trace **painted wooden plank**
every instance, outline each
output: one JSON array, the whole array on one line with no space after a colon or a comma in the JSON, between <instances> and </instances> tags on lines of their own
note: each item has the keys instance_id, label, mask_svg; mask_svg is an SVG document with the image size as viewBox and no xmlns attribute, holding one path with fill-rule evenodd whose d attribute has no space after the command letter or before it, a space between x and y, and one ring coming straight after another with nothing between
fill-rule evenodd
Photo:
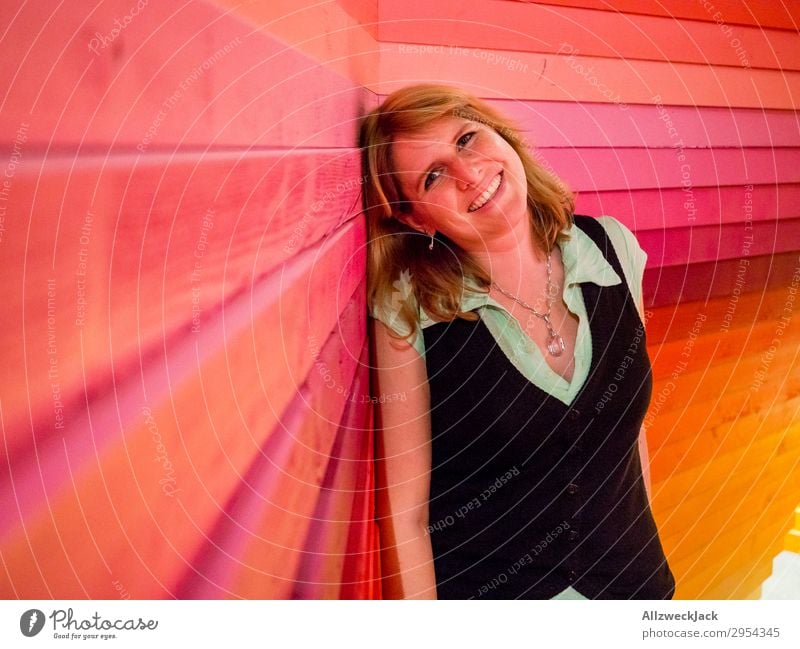
<instances>
[{"instance_id":1,"label":"painted wooden plank","mask_svg":"<svg viewBox=\"0 0 800 649\"><path fill-rule=\"evenodd\" d=\"M357 481L342 576L341 599L381 599L382 582L381 577L379 533L375 518L374 438L364 438L364 443L360 455L362 460L358 468ZM367 430L374 430L374 406L367 411Z\"/></svg>"},{"instance_id":2,"label":"painted wooden plank","mask_svg":"<svg viewBox=\"0 0 800 649\"><path fill-rule=\"evenodd\" d=\"M761 313L741 313L738 323L732 318L723 322L724 328L709 324L706 315L701 312L684 337L648 350L650 354L653 368L653 379L658 380L668 380L677 367L682 374L704 371L722 362L740 360L748 356L760 355L773 344L792 349L800 346L800 328L792 329L789 325L791 319L780 320ZM724 385L726 391L735 385L746 385L750 383L750 376L745 382L734 369L730 384ZM774 343L777 338L780 342Z\"/></svg>"},{"instance_id":3,"label":"painted wooden plank","mask_svg":"<svg viewBox=\"0 0 800 649\"><path fill-rule=\"evenodd\" d=\"M749 327L751 321L776 320L783 314L790 284L768 291L741 294L734 302L730 296L712 299L707 302L695 302L656 308L652 309L652 315L647 322L648 351L658 354L661 344L687 339L693 330L702 335L711 335L715 332L724 333L724 328ZM734 313L729 313L732 303L735 307ZM800 255L798 255L798 266L800 266Z\"/></svg>"},{"instance_id":4,"label":"painted wooden plank","mask_svg":"<svg viewBox=\"0 0 800 649\"><path fill-rule=\"evenodd\" d=\"M314 480L308 476L309 464L302 449L295 449L285 470L298 485L293 489L278 486L269 496L269 506L265 507L252 536L242 555L246 569L236 570L232 580L238 591L248 598L257 598L263 592L253 574L262 574L274 586L268 591L272 597L289 597L293 594L305 539L308 533L316 500L308 497L309 485ZM323 366L315 367L312 373L317 372L324 387L317 388L321 399L330 401L334 398L324 393L332 390L337 392L336 400L340 400L343 406L333 415L328 413L328 406L321 407L315 418L316 422L303 431L304 435L295 441L295 447L311 446L320 433L313 428L328 430L332 442L341 421L341 412L348 399L346 391L339 396L339 388L350 389L352 382L339 375L345 371L335 368L335 364L350 365L347 375L349 380L356 368L358 356L355 349L343 349L341 359L324 360L326 373L322 374ZM356 315L361 332L365 331L365 310L363 302ZM323 454L327 464L330 445ZM321 480L324 472L320 472L316 480ZM330 382L331 376L336 383L335 388ZM357 404L358 409L366 404ZM363 343L363 336L358 343Z\"/></svg>"},{"instance_id":5,"label":"painted wooden plank","mask_svg":"<svg viewBox=\"0 0 800 649\"><path fill-rule=\"evenodd\" d=\"M723 360L697 372L683 373L680 365L674 367L674 374L666 380L655 380L653 387L653 397L644 422L645 427L650 430L666 443L674 436L682 436L665 423L673 420L668 418L662 423L656 424L661 413L667 411L682 412L687 404L712 403L719 397L721 387L730 388L732 377L744 377L735 379L734 391L746 389L744 396L744 405L748 412L755 409L756 400L751 408L749 400L753 394L765 391L774 395L784 388L791 394L796 385L798 361L794 354L796 348L777 348L774 352L765 347L759 352L731 360Z\"/></svg>"},{"instance_id":6,"label":"painted wooden plank","mask_svg":"<svg viewBox=\"0 0 800 649\"><path fill-rule=\"evenodd\" d=\"M378 4L378 0L337 0L338 4L351 16L376 40L378 39L378 19L379 13Z\"/></svg>"},{"instance_id":7,"label":"painted wooden plank","mask_svg":"<svg viewBox=\"0 0 800 649\"><path fill-rule=\"evenodd\" d=\"M520 52L502 53L500 59L479 58L443 47L441 51L425 51L400 43L381 44L379 81L368 87L378 94L386 94L411 83L428 82L458 85L482 97L504 99L605 102L621 104L652 104L656 100L665 105L741 107L775 109L796 109L800 96L800 72L701 65L590 57L566 51L559 55Z\"/></svg>"},{"instance_id":8,"label":"painted wooden plank","mask_svg":"<svg viewBox=\"0 0 800 649\"><path fill-rule=\"evenodd\" d=\"M530 3L507 3L499 9L497 1L483 0L466 4L453 0L443 0L433 3L423 0L382 0L380 4L380 40L384 41L496 50L557 53L565 42L587 56L612 57L704 64L769 68L800 69L800 53L796 33L777 29L765 29L761 26L736 26L727 37L714 22L676 21L674 17L627 14L573 7L556 7Z\"/></svg>"},{"instance_id":9,"label":"painted wooden plank","mask_svg":"<svg viewBox=\"0 0 800 649\"><path fill-rule=\"evenodd\" d=\"M362 513L354 508L359 489L359 474L361 467L367 461L364 456L365 448L372 438L369 415L372 407L369 391L369 347L366 340L350 391L346 396L347 402L331 455L327 471L306 537L299 567L294 581L292 599L338 599L341 595L345 561L347 560L350 528Z\"/></svg>"},{"instance_id":10,"label":"painted wooden plank","mask_svg":"<svg viewBox=\"0 0 800 649\"><path fill-rule=\"evenodd\" d=\"M774 405L800 397L800 377L797 372L778 375L769 385L769 389L751 390L749 384L727 385L724 391L709 400L694 398L686 402L665 404L653 418L649 430L659 430L659 436L654 435L649 447L651 455L657 453L662 447L682 443L698 434L696 428L712 424L716 427L734 424L740 417L756 413L768 414ZM747 377L749 382L753 377Z\"/></svg>"},{"instance_id":11,"label":"painted wooden plank","mask_svg":"<svg viewBox=\"0 0 800 649\"><path fill-rule=\"evenodd\" d=\"M271 0L267 2L241 2L237 0L211 0L217 5L228 8L237 16L255 27L274 35L293 49L302 52L321 65L352 81L358 85L363 86L373 81L377 74L377 43L371 29L362 23L377 14L377 0L350 0L344 4L338 0L334 2L319 2L315 0Z\"/></svg>"},{"instance_id":12,"label":"painted wooden plank","mask_svg":"<svg viewBox=\"0 0 800 649\"><path fill-rule=\"evenodd\" d=\"M241 483L229 500L212 529L206 532L203 544L177 588L179 598L211 599L232 596L250 598L287 598L292 592L296 568L303 558L305 540L312 525L315 506L324 495L325 478L331 467L330 460L341 417L351 408L363 413L366 404L351 401L348 393L360 366L359 357L353 355L353 348L364 344L366 333L365 285L362 281L354 297L342 312L337 327L317 351L317 364L286 410L264 446L256 454ZM259 550L258 566L249 560L255 546Z\"/></svg>"},{"instance_id":13,"label":"painted wooden plank","mask_svg":"<svg viewBox=\"0 0 800 649\"><path fill-rule=\"evenodd\" d=\"M28 144L44 148L81 147L85 152L112 147L143 153L180 147L207 150L212 147L313 146L352 147L356 136L356 119L371 98L366 89L284 43L266 30L260 30L207 1L180 4L149 3L133 17L128 0L110 0L96 5L73 6L51 0L35 4L14 0L3 3L3 52L18 62L0 70L0 130L14 133L22 123L28 124ZM124 30L115 26L115 19L125 23Z\"/></svg>"},{"instance_id":14,"label":"painted wooden plank","mask_svg":"<svg viewBox=\"0 0 800 649\"><path fill-rule=\"evenodd\" d=\"M738 223L741 227L745 221L764 221L776 219L794 218L798 216L800 203L800 184L763 184L755 185L705 187L693 187L691 196L679 188L585 192L578 193L575 211L580 214L601 215L611 215L623 222L634 232L681 227Z\"/></svg>"},{"instance_id":15,"label":"painted wooden plank","mask_svg":"<svg viewBox=\"0 0 800 649\"><path fill-rule=\"evenodd\" d=\"M669 549L670 560L681 561L689 560L698 556L709 543L720 537L736 538L753 531L755 515L764 512L766 521L778 529L783 529L791 511L791 501L792 497L790 487L781 484L780 476L770 476L771 479L759 483L757 490L721 496L713 504L707 503L704 508L699 502L696 506L676 509L670 516L669 522L664 522L659 534L665 547ZM777 490L771 493L769 487Z\"/></svg>"},{"instance_id":16,"label":"painted wooden plank","mask_svg":"<svg viewBox=\"0 0 800 649\"><path fill-rule=\"evenodd\" d=\"M776 254L798 250L800 239L800 217L770 221L764 220L738 224L734 223L717 226L710 225L686 228L671 228L661 231L641 231L636 234L640 244L648 253L648 265L657 267L676 266L728 259L745 260L742 264L746 266L750 257Z\"/></svg>"},{"instance_id":17,"label":"painted wooden plank","mask_svg":"<svg viewBox=\"0 0 800 649\"><path fill-rule=\"evenodd\" d=\"M267 152L243 157L231 154L150 157L143 165L126 155L107 160L79 158L50 161L30 159L22 164L14 181L14 201L8 212L9 224L0 253L0 263L7 270L0 296L5 327L0 335L0 386L12 450L24 435L30 445L31 425L38 431L53 425L51 384L58 383L60 402L80 406L83 383L94 393L108 383L112 359L119 371L137 371L140 357L160 348L162 338L187 334L188 330L201 328L205 319L219 304L303 249L312 247L359 211L358 152L344 151ZM48 335L52 336L54 354L47 354ZM50 358L56 360L57 376L48 378L53 369Z\"/></svg>"},{"instance_id":18,"label":"painted wooden plank","mask_svg":"<svg viewBox=\"0 0 800 649\"><path fill-rule=\"evenodd\" d=\"M800 7L792 3L775 3L771 2L751 3L744 3L739 0L713 0L714 11L710 11L707 5L676 0L534 0L539 4L562 6L577 6L600 10L635 14L663 16L704 21L713 21L719 24L721 29L726 25L738 24L775 27L795 30L800 20ZM527 3L532 0L508 0L506 1Z\"/></svg>"},{"instance_id":19,"label":"painted wooden plank","mask_svg":"<svg viewBox=\"0 0 800 649\"><path fill-rule=\"evenodd\" d=\"M749 448L752 442L772 430L780 430L792 421L793 417L800 411L800 399L794 399L784 403L775 404L768 410L750 414L744 414L734 422L718 425L713 422L704 423L698 422L694 425L695 433L691 436L684 436L679 440L670 439L670 443L662 445L658 448L657 463L663 469L668 469L668 475L703 466L711 466L716 460L725 455ZM653 474L653 480L665 474ZM800 460L800 448L798 448L798 460Z\"/></svg>"},{"instance_id":20,"label":"painted wooden plank","mask_svg":"<svg viewBox=\"0 0 800 649\"><path fill-rule=\"evenodd\" d=\"M795 474L800 458L798 443L800 428L787 425L783 430L756 440L747 448L720 456L712 465L692 468L685 471L675 472L661 466L656 457L651 460L651 471L654 487L652 499L654 508L661 515L667 515L667 511L676 507L690 494L692 498L705 498L706 502L715 496L745 488L755 480L763 479L770 474L785 476Z\"/></svg>"},{"instance_id":21,"label":"painted wooden plank","mask_svg":"<svg viewBox=\"0 0 800 649\"><path fill-rule=\"evenodd\" d=\"M761 527L749 530L747 535L720 539L717 550L721 552L727 542L727 550L723 555L707 553L701 555L689 563L678 563L676 567L678 574L682 574L681 581L683 592L692 593L694 598L723 599L738 599L753 588L759 577L762 581L771 573L772 559L780 551L776 536L776 526L762 523Z\"/></svg>"},{"instance_id":22,"label":"painted wooden plank","mask_svg":"<svg viewBox=\"0 0 800 649\"><path fill-rule=\"evenodd\" d=\"M633 104L623 110L617 104L598 102L548 101L509 99L490 99L489 103L514 120L523 132L523 137L536 148L561 147L675 147L680 144L686 148L701 147L800 147L800 126L795 111L734 107L665 105L651 101L646 104Z\"/></svg>"},{"instance_id":23,"label":"painted wooden plank","mask_svg":"<svg viewBox=\"0 0 800 649\"><path fill-rule=\"evenodd\" d=\"M800 178L797 162L799 152L794 149L765 149L759 148L737 149L616 149L606 148L572 149L553 148L535 151L535 158L547 169L553 169L572 190L589 192L624 189L628 190L664 188L680 188L685 190L686 200L690 201L694 187L740 186L746 184L797 183Z\"/></svg>"},{"instance_id":24,"label":"painted wooden plank","mask_svg":"<svg viewBox=\"0 0 800 649\"><path fill-rule=\"evenodd\" d=\"M766 546L759 553L764 556L757 561L752 558L747 562L748 550L740 552L738 563L734 565L726 564L724 569L718 569L711 573L702 574L699 579L690 574L684 576L681 565L677 566L680 583L676 589L675 599L700 600L742 600L751 597L753 589L758 589L761 585L771 574L771 559L780 550L775 550L773 546Z\"/></svg>"},{"instance_id":25,"label":"painted wooden plank","mask_svg":"<svg viewBox=\"0 0 800 649\"><path fill-rule=\"evenodd\" d=\"M314 364L312 340L324 340L364 274L363 259L352 253L363 248L364 223L356 220L308 254L295 258L291 268L266 278L225 305L224 310L204 324L197 338L186 335L168 341L163 352L149 359L138 373L111 381L112 390L87 395L85 409L69 413L63 434L38 441L30 453L3 463L0 493L3 510L18 513L1 521L0 542L9 565L16 571L9 578L14 584L28 584L26 593L47 593L46 585L65 597L114 596L112 576L125 574L124 584L131 596L162 597L200 541L197 529L207 529L265 439ZM63 567L71 556L82 558L81 583ZM87 534L102 529L104 533L87 546ZM152 461L159 446L166 448L162 462ZM163 545L164 551L152 557L147 548ZM333 300L312 300L312 295L329 295ZM280 332L280 348L276 350L276 332Z\"/></svg>"},{"instance_id":26,"label":"painted wooden plank","mask_svg":"<svg viewBox=\"0 0 800 649\"><path fill-rule=\"evenodd\" d=\"M653 307L703 300L723 296L730 296L743 288L737 275L741 270L740 260L732 259L693 264L689 266L677 266L645 269L643 287L646 306ZM794 251L760 256L751 258L745 280L748 290L763 291L790 285L798 265L798 253Z\"/></svg>"}]
</instances>

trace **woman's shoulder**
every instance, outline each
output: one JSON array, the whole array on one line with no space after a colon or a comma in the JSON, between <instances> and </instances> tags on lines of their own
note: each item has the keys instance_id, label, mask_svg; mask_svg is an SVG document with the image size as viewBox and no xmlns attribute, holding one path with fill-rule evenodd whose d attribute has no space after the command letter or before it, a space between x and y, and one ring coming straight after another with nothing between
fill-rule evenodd
<instances>
[{"instance_id":1,"label":"woman's shoulder","mask_svg":"<svg viewBox=\"0 0 800 649\"><path fill-rule=\"evenodd\" d=\"M382 323L398 337L406 340L424 359L425 353L424 342L421 330L429 320L421 307L416 308L417 317L412 328L410 328L407 319L401 316L400 312L401 308L400 303L401 299L398 295L394 294L384 299L380 304L373 305L370 314L373 318Z\"/></svg>"},{"instance_id":2,"label":"woman's shoulder","mask_svg":"<svg viewBox=\"0 0 800 649\"><path fill-rule=\"evenodd\" d=\"M637 305L641 311L642 299L642 284L644 271L648 255L641 246L635 234L624 224L613 216L605 215L597 217L598 222L602 225L609 237L622 267L626 281Z\"/></svg>"}]
</instances>

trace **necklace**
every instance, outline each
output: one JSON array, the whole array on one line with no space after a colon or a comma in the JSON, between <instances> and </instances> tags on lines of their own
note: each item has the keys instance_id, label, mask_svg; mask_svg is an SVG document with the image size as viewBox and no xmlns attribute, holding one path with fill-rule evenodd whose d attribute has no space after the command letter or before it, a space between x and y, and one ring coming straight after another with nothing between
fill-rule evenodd
<instances>
[{"instance_id":1,"label":"necklace","mask_svg":"<svg viewBox=\"0 0 800 649\"><path fill-rule=\"evenodd\" d=\"M517 296L501 288L496 282L492 281L492 285L496 288L503 294L516 302L539 318L543 320L548 330L548 336L546 344L548 353L553 356L560 356L565 349L565 344L563 339L555 330L551 321L551 314L552 304L559 288L552 281L551 257L549 252L546 259L547 277L547 313L541 313L521 299Z\"/></svg>"}]
</instances>

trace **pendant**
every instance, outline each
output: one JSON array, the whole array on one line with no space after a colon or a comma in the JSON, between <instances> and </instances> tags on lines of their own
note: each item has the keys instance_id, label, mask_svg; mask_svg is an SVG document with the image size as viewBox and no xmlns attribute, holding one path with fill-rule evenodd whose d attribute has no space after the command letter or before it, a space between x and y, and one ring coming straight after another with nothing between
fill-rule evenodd
<instances>
[{"instance_id":1,"label":"pendant","mask_svg":"<svg viewBox=\"0 0 800 649\"><path fill-rule=\"evenodd\" d=\"M561 355L565 349L565 344L562 337L558 334L554 334L549 336L547 340L547 349L550 355L556 357Z\"/></svg>"}]
</instances>

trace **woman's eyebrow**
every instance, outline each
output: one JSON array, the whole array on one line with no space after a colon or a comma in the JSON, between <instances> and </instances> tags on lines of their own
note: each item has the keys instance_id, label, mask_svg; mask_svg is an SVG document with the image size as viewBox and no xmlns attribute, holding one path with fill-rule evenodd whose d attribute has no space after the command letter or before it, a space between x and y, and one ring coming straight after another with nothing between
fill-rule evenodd
<instances>
[{"instance_id":1,"label":"woman's eyebrow","mask_svg":"<svg viewBox=\"0 0 800 649\"><path fill-rule=\"evenodd\" d=\"M425 179L433 167L434 168L439 162L438 158L433 160L419 178L416 187L416 191L420 192ZM454 145L458 140L474 123L467 121L459 127L451 139Z\"/></svg>"}]
</instances>

